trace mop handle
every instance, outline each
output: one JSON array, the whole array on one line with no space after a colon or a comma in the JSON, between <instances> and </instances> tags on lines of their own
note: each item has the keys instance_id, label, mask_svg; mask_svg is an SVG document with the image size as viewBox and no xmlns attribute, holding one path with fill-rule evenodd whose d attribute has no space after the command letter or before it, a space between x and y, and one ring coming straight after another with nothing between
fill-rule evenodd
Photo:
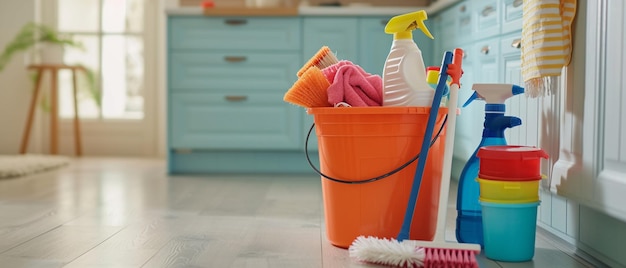
<instances>
[{"instance_id":1,"label":"mop handle","mask_svg":"<svg viewBox=\"0 0 626 268\"><path fill-rule=\"evenodd\" d=\"M453 63L448 66L448 73L452 80L450 87L448 106L448 113L446 131L447 133L445 141L444 159L443 163L437 214L437 222L434 240L434 242L445 242L445 233L446 217L450 183L452 158L454 145L456 120L456 112L458 104L458 97L460 86L460 79L462 75L462 66L463 50L459 48L454 49Z\"/></svg>"},{"instance_id":2,"label":"mop handle","mask_svg":"<svg viewBox=\"0 0 626 268\"><path fill-rule=\"evenodd\" d=\"M432 136L439 108L448 77L447 72L448 66L452 61L453 53L446 51L442 60L439 77L427 123L425 134L424 134L417 166L413 181L408 203L406 210L405 215L401 229L397 237L398 242L409 238L410 229L414 212L416 202L420 187L428 153L430 140Z\"/></svg>"}]
</instances>

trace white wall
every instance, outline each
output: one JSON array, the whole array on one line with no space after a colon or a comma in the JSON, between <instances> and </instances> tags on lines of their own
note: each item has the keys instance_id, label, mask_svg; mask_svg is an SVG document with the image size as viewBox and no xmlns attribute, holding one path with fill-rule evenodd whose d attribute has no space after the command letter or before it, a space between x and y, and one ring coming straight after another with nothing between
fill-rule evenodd
<instances>
[{"instance_id":1,"label":"white wall","mask_svg":"<svg viewBox=\"0 0 626 268\"><path fill-rule=\"evenodd\" d=\"M19 145L26 118L27 111L32 90L32 83L28 76L22 55L17 55L5 68L0 74L0 154L14 154L19 152ZM13 0L9 1L0 1L0 49L3 49L19 30L27 22L35 20L36 0L22 0L16 1Z\"/></svg>"}]
</instances>

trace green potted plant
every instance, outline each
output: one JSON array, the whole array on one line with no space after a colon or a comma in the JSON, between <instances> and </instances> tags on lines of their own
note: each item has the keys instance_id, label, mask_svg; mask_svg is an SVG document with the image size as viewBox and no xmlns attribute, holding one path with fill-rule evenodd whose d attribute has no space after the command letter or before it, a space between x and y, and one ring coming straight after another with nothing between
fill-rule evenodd
<instances>
[{"instance_id":1,"label":"green potted plant","mask_svg":"<svg viewBox=\"0 0 626 268\"><path fill-rule=\"evenodd\" d=\"M49 49L54 47L63 49L66 48L73 48L84 49L82 43L75 41L70 34L62 34L47 25L31 22L29 22L21 28L12 41L5 46L0 55L0 73L16 54L21 53L28 53L31 49L35 49L41 46L45 46ZM83 65L86 72L86 82L89 96L100 106L101 102L100 93L97 82L95 72ZM42 62L46 64L51 62Z\"/></svg>"},{"instance_id":2,"label":"green potted plant","mask_svg":"<svg viewBox=\"0 0 626 268\"><path fill-rule=\"evenodd\" d=\"M62 47L73 47L83 49L83 45L80 43L73 40L71 36L67 35L62 35L50 27L45 25L31 22L23 26L11 42L6 45L0 57L0 70L1 72L4 68L17 53L26 52L30 49L37 47L35 46L44 44L51 45L56 45Z\"/></svg>"}]
</instances>

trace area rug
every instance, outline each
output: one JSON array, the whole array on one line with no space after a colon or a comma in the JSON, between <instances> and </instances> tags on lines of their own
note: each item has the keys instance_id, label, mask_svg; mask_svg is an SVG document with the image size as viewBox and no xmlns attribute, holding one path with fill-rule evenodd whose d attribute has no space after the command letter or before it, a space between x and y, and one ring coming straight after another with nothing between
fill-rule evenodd
<instances>
[{"instance_id":1,"label":"area rug","mask_svg":"<svg viewBox=\"0 0 626 268\"><path fill-rule=\"evenodd\" d=\"M0 155L0 179L13 178L41 172L56 169L68 165L70 162L70 158L65 156L49 155L26 154L24 155Z\"/></svg>"}]
</instances>

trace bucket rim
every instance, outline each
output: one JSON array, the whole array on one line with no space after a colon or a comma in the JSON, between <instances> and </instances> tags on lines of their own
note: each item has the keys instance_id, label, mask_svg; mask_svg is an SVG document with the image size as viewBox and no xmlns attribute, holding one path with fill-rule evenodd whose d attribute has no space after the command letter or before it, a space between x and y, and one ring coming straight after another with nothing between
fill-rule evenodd
<instances>
[{"instance_id":1,"label":"bucket rim","mask_svg":"<svg viewBox=\"0 0 626 268\"><path fill-rule=\"evenodd\" d=\"M429 114L432 107L406 106L372 106L370 107L326 107L306 108L307 114L319 115L320 114L330 114L335 115L339 114L343 115L352 114L403 114ZM438 113L443 114L447 113L448 107L440 107Z\"/></svg>"}]
</instances>

